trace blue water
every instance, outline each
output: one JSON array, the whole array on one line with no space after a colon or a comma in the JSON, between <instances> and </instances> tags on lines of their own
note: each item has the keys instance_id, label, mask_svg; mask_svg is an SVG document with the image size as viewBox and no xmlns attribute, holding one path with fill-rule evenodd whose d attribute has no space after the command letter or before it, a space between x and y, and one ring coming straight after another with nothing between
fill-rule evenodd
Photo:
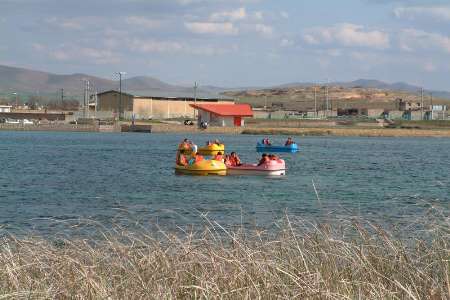
<instances>
[{"instance_id":1,"label":"blue water","mask_svg":"<svg viewBox=\"0 0 450 300\"><path fill-rule=\"evenodd\" d=\"M15 232L36 231L41 234L51 234L75 220L86 220L98 221L105 225L126 220L136 220L143 223L179 226L203 223L202 213L221 224L250 224L265 227L286 213L305 219L318 219L325 218L337 220L355 217L364 217L381 223L388 222L395 223L413 219L433 205L443 208L444 213L448 213L450 194L450 139L428 138L370 138L312 137L296 138L302 150L296 154L282 154L288 166L287 176L281 178L239 177L205 177L175 176L173 169L176 146L184 136L173 134L109 134L87 133L21 132L0 132L0 227ZM254 162L259 158L254 146L259 136L227 136L188 135L200 145L208 139L222 138L228 150L238 151L244 161ZM273 141L283 142L284 137L272 137Z\"/></svg>"}]
</instances>

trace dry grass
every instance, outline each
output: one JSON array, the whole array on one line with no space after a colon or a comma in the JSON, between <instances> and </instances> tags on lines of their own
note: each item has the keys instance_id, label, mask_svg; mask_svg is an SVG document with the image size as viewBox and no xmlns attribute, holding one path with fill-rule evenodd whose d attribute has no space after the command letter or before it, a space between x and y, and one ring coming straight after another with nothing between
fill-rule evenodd
<instances>
[{"instance_id":1,"label":"dry grass","mask_svg":"<svg viewBox=\"0 0 450 300\"><path fill-rule=\"evenodd\" d=\"M290 221L288 217L276 231L246 231L241 228L231 231L210 221L204 230L196 232L180 232L169 234L161 231L150 234L143 230L130 232L119 228L100 232L101 237L94 239L69 239L54 241L33 237L19 239L12 236L4 237L0 244L0 298L115 299L173 299L178 298L213 299L375 299L449 299L450 291L449 273L450 269L449 228L448 223L434 226L428 237L403 240L393 237L379 227L366 223L355 222L336 227L330 225L320 226Z\"/></svg>"}]
</instances>

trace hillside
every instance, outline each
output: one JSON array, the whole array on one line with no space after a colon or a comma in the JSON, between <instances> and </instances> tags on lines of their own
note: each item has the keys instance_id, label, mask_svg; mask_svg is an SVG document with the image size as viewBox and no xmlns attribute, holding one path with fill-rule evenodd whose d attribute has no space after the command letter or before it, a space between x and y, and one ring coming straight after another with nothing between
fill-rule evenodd
<instances>
[{"instance_id":1,"label":"hillside","mask_svg":"<svg viewBox=\"0 0 450 300\"><path fill-rule=\"evenodd\" d=\"M38 96L42 98L44 102L60 98L61 89L64 89L64 93L67 98L82 99L84 86L83 80L90 80L91 93L114 89L119 90L119 82L85 74L79 74L61 75L38 71L0 65L0 98L7 99L11 99L13 92L18 92L21 100L25 100L31 96ZM126 92L141 95L166 96L193 96L193 88L173 85L161 81L155 78L146 76L137 76L139 77L125 78L122 81L122 90ZM197 95L200 97L216 97L219 95L215 91L199 88Z\"/></svg>"},{"instance_id":2,"label":"hillside","mask_svg":"<svg viewBox=\"0 0 450 300\"><path fill-rule=\"evenodd\" d=\"M119 82L85 74L79 74L61 75L38 71L0 65L0 99L7 103L13 99L12 92L17 92L21 101L25 102L31 96L38 96L43 103L60 98L62 88L64 90L65 99L83 100L83 79L89 79L92 93L119 88ZM400 82L391 84L376 80L359 79L351 82L340 82L330 83L329 94L332 107L360 107L391 108L396 99L400 98L407 101L419 101L419 87ZM301 110L314 108L314 88L312 83L290 83L269 88L257 88L253 87L241 88L227 88L212 86L201 86L197 91L197 97L232 97L241 102L247 102L257 107L262 107L266 105L283 105L284 109ZM122 79L122 91L138 95L167 96L193 96L194 92L192 87L179 86L170 84L149 76L139 76ZM444 99L450 99L450 92L440 91L426 91L425 102L429 104L430 92L435 96L435 103L449 103ZM319 109L325 107L325 89L322 85L317 91L317 103Z\"/></svg>"},{"instance_id":3,"label":"hillside","mask_svg":"<svg viewBox=\"0 0 450 300\"><path fill-rule=\"evenodd\" d=\"M408 91L385 89L381 87L361 87L361 84L353 85L350 83L335 83L329 85L328 91L330 108L334 109L339 108L372 108L395 109L398 98L404 101L421 102L420 92L413 93ZM287 87L224 92L224 95L236 98L238 102L244 102L252 104L255 107L281 107L284 109L297 111L314 110L314 86L287 85ZM326 108L326 87L316 87L316 100L318 110L322 110ZM450 104L450 100L433 96L433 104ZM429 92L424 92L424 105L429 105L431 102L431 96Z\"/></svg>"}]
</instances>

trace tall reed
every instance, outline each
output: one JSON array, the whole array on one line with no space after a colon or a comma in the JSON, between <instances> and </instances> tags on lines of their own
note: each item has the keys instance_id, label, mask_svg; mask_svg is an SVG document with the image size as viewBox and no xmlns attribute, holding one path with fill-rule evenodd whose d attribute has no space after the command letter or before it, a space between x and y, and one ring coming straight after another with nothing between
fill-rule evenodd
<instances>
[{"instance_id":1,"label":"tall reed","mask_svg":"<svg viewBox=\"0 0 450 300\"><path fill-rule=\"evenodd\" d=\"M350 222L342 226L320 225L298 221L292 222L287 216L277 230L268 231L240 228L232 230L208 219L205 229L173 232L137 230L130 231L119 227L109 230L100 230L98 238L48 239L32 236L19 238L10 235L3 238L0 245L0 298L115 299L169 299L182 298L205 299L367 299L450 299L450 274L449 224L447 220L430 228L428 237L403 239L394 237L380 227L367 222Z\"/></svg>"}]
</instances>

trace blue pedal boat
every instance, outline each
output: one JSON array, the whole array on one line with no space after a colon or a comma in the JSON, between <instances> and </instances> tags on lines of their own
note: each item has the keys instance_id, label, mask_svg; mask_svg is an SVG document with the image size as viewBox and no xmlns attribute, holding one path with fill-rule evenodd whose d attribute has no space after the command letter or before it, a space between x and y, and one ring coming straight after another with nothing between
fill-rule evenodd
<instances>
[{"instance_id":1,"label":"blue pedal boat","mask_svg":"<svg viewBox=\"0 0 450 300\"><path fill-rule=\"evenodd\" d=\"M256 148L258 153L259 152L281 152L294 153L299 151L299 148L297 144L295 143L288 146L280 145L279 146L275 145L266 145L259 142L258 141Z\"/></svg>"}]
</instances>

